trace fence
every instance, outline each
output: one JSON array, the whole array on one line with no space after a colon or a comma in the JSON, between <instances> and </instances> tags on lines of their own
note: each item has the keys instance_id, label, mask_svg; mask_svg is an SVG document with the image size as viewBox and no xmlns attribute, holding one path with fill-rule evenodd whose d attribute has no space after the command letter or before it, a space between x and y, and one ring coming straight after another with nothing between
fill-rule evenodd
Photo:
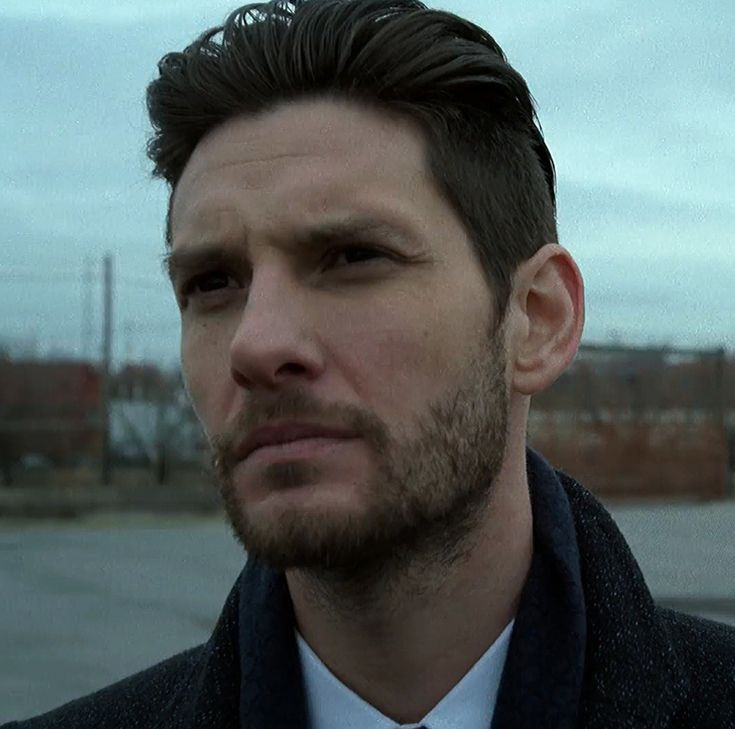
<instances>
[{"instance_id":1,"label":"fence","mask_svg":"<svg viewBox=\"0 0 735 729\"><path fill-rule=\"evenodd\" d=\"M127 367L112 375L108 406L104 407L100 372L93 363L45 360L0 361L0 476L4 486L43 485L96 485L104 481L103 454L105 441L110 443L112 480L117 483L162 483L189 477L201 480L206 457L204 437L186 395L180 373L162 371L152 365Z\"/></svg>"}]
</instances>

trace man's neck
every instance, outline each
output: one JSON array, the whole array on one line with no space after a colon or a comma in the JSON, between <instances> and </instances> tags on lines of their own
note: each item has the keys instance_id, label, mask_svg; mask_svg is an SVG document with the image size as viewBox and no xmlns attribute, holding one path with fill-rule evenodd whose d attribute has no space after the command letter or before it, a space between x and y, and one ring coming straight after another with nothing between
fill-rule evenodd
<instances>
[{"instance_id":1,"label":"man's neck","mask_svg":"<svg viewBox=\"0 0 735 729\"><path fill-rule=\"evenodd\" d=\"M419 722L473 666L514 617L531 563L533 547L531 504L525 479L514 483L500 477L479 527L468 540L466 553L452 564L442 566L426 555L357 581L334 580L300 570L286 573L299 632L328 668L348 687L388 717L400 723Z\"/></svg>"}]
</instances>

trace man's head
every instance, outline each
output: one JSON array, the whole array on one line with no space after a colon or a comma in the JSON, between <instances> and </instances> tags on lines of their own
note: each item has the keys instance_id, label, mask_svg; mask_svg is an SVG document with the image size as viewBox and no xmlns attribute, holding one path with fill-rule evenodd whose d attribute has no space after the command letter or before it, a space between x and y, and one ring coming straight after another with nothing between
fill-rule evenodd
<instances>
[{"instance_id":1,"label":"man's head","mask_svg":"<svg viewBox=\"0 0 735 729\"><path fill-rule=\"evenodd\" d=\"M311 0L248 7L231 15L218 42L215 28L182 53L166 56L147 94L156 134L148 147L157 171L172 187L167 236L171 249L170 267L182 315L182 366L192 401L213 446L219 482L235 533L249 551L276 566L347 567L383 561L395 553L429 545L450 561L477 521L506 458L507 437L523 438L523 398L552 381L570 360L581 330L581 284L571 258L555 243L553 164L536 126L527 87L486 33L453 15L427 10L418 2ZM255 457L239 460L236 447L249 431L268 422L307 421L341 427L359 436L320 454L277 462ZM215 248L192 269L193 251Z\"/></svg>"},{"instance_id":2,"label":"man's head","mask_svg":"<svg viewBox=\"0 0 735 729\"><path fill-rule=\"evenodd\" d=\"M352 99L413 118L426 137L426 162L435 183L465 227L495 297L498 314L503 315L514 268L544 244L556 242L554 164L537 125L532 99L524 79L508 64L501 48L483 29L451 13L428 9L418 0L298 0L294 2L254 3L234 11L222 26L212 28L182 52L166 54L159 64L160 76L148 87L148 108L155 131L147 150L155 165L154 173L175 187L196 145L208 132L235 115L261 113L286 100L324 96ZM166 236L170 244L170 220Z\"/></svg>"}]
</instances>

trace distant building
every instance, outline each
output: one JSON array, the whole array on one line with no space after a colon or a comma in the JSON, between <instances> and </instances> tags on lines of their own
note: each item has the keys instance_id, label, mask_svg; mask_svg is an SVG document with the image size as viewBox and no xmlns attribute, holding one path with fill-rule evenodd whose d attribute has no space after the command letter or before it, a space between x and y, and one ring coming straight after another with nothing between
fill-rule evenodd
<instances>
[{"instance_id":1,"label":"distant building","mask_svg":"<svg viewBox=\"0 0 735 729\"><path fill-rule=\"evenodd\" d=\"M111 387L110 420L110 439L113 452L120 458L128 462L154 462L164 454L166 458L186 462L200 462L206 451L206 446L200 426L192 410L179 373L166 372L151 364L126 364L114 375Z\"/></svg>"},{"instance_id":2,"label":"distant building","mask_svg":"<svg viewBox=\"0 0 735 729\"><path fill-rule=\"evenodd\" d=\"M641 348L582 346L575 362L549 389L533 397L528 429L530 441L555 465L575 475L598 495L615 497L711 499L735 495L735 362L721 350L702 351L670 348Z\"/></svg>"},{"instance_id":3,"label":"distant building","mask_svg":"<svg viewBox=\"0 0 735 729\"><path fill-rule=\"evenodd\" d=\"M74 361L13 360L6 358L0 360L0 457L5 461L15 462L27 457L42 458L59 465L73 465L97 459L103 439L99 417L101 399L101 381L95 366L89 363Z\"/></svg>"},{"instance_id":4,"label":"distant building","mask_svg":"<svg viewBox=\"0 0 735 729\"><path fill-rule=\"evenodd\" d=\"M170 388L171 378L156 365L149 363L126 363L112 376L111 389L111 399L126 401L142 401L153 402L158 400L161 396L163 391Z\"/></svg>"}]
</instances>

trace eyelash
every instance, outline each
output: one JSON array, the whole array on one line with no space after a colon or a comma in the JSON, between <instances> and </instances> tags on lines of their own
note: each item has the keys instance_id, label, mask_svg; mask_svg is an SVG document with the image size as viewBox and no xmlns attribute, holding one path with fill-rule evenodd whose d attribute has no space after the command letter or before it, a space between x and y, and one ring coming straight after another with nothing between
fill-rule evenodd
<instances>
[{"instance_id":1,"label":"eyelash","mask_svg":"<svg viewBox=\"0 0 735 729\"><path fill-rule=\"evenodd\" d=\"M367 251L375 256L366 260L346 265L363 265L379 259L387 259L388 255L380 250L371 246L365 245L351 245L347 246L336 247L328 250L324 258L330 260L342 253L354 251ZM216 275L223 275L226 277L233 275L224 268L213 268L213 269L194 275L183 285L181 294L185 297L191 296L197 284L211 276ZM212 289L211 291L199 293L215 293L224 289Z\"/></svg>"},{"instance_id":2,"label":"eyelash","mask_svg":"<svg viewBox=\"0 0 735 729\"><path fill-rule=\"evenodd\" d=\"M379 249L368 245L349 245L345 246L337 247L328 250L325 258L332 260L337 255L345 252L356 251L367 251L379 258L387 259L387 254ZM367 263L377 258L372 258L365 261L359 261L359 263Z\"/></svg>"},{"instance_id":3,"label":"eyelash","mask_svg":"<svg viewBox=\"0 0 735 729\"><path fill-rule=\"evenodd\" d=\"M230 274L225 269L214 268L210 270L193 276L183 285L181 295L186 297L190 296L194 293L211 293L222 290L220 289L212 289L211 291L203 292L193 292L198 283L210 276L215 275L223 275L230 278Z\"/></svg>"}]
</instances>

